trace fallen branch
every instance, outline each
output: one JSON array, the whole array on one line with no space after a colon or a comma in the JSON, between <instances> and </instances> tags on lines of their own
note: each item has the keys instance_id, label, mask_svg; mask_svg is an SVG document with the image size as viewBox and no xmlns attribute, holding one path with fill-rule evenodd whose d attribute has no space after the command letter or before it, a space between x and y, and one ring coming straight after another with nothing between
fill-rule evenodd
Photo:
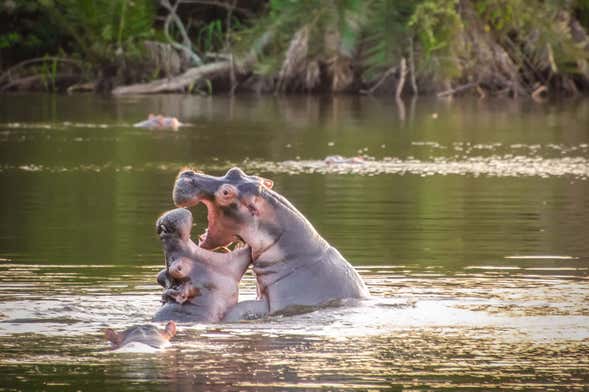
<instances>
[{"instance_id":1,"label":"fallen branch","mask_svg":"<svg viewBox=\"0 0 589 392\"><path fill-rule=\"evenodd\" d=\"M385 80L396 72L397 72L397 67L395 66L396 67L392 67L384 73L381 77L370 89L366 90L360 90L361 95L362 94L373 94L373 93Z\"/></svg>"},{"instance_id":2,"label":"fallen branch","mask_svg":"<svg viewBox=\"0 0 589 392\"><path fill-rule=\"evenodd\" d=\"M160 4L169 11L164 24L164 33L170 44L175 48L182 51L186 56L192 60L193 64L198 65L202 65L203 63L202 59L192 50L192 43L181 20L176 13L177 6L183 1L179 0L173 5L171 4L169 0L160 0ZM170 24L173 20L183 40L182 44L175 41L171 36L169 30Z\"/></svg>"},{"instance_id":3,"label":"fallen branch","mask_svg":"<svg viewBox=\"0 0 589 392\"><path fill-rule=\"evenodd\" d=\"M11 80L0 88L1 92L12 90L30 90L34 86L41 88L42 87L46 88L45 84L49 82L47 75L29 75L29 76L18 78ZM68 73L59 73L55 75L54 74L52 84L59 84L70 81L78 79L79 75Z\"/></svg>"},{"instance_id":4,"label":"fallen branch","mask_svg":"<svg viewBox=\"0 0 589 392\"><path fill-rule=\"evenodd\" d=\"M78 66L81 70L82 66L82 62L75 60L65 58L55 57L43 57L41 58L35 58L23 61L11 67L4 72L0 77L0 85L11 78L13 72L28 65L46 62L54 62L69 63Z\"/></svg>"},{"instance_id":5,"label":"fallen branch","mask_svg":"<svg viewBox=\"0 0 589 392\"><path fill-rule=\"evenodd\" d=\"M161 79L150 82L118 87L112 90L112 95L149 94L184 91L199 81L213 78L222 75L229 75L232 68L241 72L250 68L256 61L257 54L262 52L265 47L270 43L273 35L273 31L268 31L257 40L247 56L243 59L233 59L233 55L227 60L219 61L191 68L182 74L175 77Z\"/></svg>"},{"instance_id":6,"label":"fallen branch","mask_svg":"<svg viewBox=\"0 0 589 392\"><path fill-rule=\"evenodd\" d=\"M175 77L161 79L150 82L118 87L113 90L111 94L118 95L141 94L148 94L172 92L184 91L192 85L199 81L216 77L220 75L228 75L231 71L231 62L227 61L216 62L189 69L182 74Z\"/></svg>"},{"instance_id":7,"label":"fallen branch","mask_svg":"<svg viewBox=\"0 0 589 392\"><path fill-rule=\"evenodd\" d=\"M478 86L478 83L474 82L470 83L468 83L457 87L455 88L444 91L437 94L438 97L443 97L450 96L456 93L464 91L474 87Z\"/></svg>"},{"instance_id":8,"label":"fallen branch","mask_svg":"<svg viewBox=\"0 0 589 392\"><path fill-rule=\"evenodd\" d=\"M70 86L66 89L66 93L71 94L77 92L92 92L96 90L96 82L89 82L85 83L77 83Z\"/></svg>"},{"instance_id":9,"label":"fallen branch","mask_svg":"<svg viewBox=\"0 0 589 392\"><path fill-rule=\"evenodd\" d=\"M545 101L545 96L548 90L547 86L541 85L536 89L535 89L531 95L532 99L537 102L541 102Z\"/></svg>"}]
</instances>

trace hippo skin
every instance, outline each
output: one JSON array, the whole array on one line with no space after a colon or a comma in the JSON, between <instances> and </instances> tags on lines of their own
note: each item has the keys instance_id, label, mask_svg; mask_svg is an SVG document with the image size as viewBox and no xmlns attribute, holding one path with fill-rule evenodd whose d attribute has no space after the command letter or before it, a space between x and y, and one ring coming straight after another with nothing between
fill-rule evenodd
<instances>
[{"instance_id":1,"label":"hippo skin","mask_svg":"<svg viewBox=\"0 0 589 392\"><path fill-rule=\"evenodd\" d=\"M164 304L157 312L152 320L157 321L173 320L184 322L216 322L221 320L228 309L237 304L239 291L239 282L244 273L251 262L251 252L249 248L242 248L229 253L219 253L200 248L190 238L193 220L190 210L179 208L164 213L156 222L156 228L162 242L167 267L159 273L157 280L165 289L162 296Z\"/></svg>"},{"instance_id":2,"label":"hippo skin","mask_svg":"<svg viewBox=\"0 0 589 392\"><path fill-rule=\"evenodd\" d=\"M110 328L105 329L104 331L106 339L110 341L112 349L118 349L131 343L141 343L154 348L160 349L165 347L169 344L169 340L176 335L176 325L174 321L169 321L163 331L152 325L142 325L129 328L121 332L116 332Z\"/></svg>"},{"instance_id":3,"label":"hippo skin","mask_svg":"<svg viewBox=\"0 0 589 392\"><path fill-rule=\"evenodd\" d=\"M367 298L369 293L361 277L339 252L322 238L306 218L284 197L272 190L273 182L260 177L247 175L238 168L232 168L222 177L210 176L190 170L181 171L176 180L173 192L174 203L179 207L190 207L202 202L208 209L208 229L201 239L200 247L211 249L227 244L238 239L244 241L251 249L253 268L257 280L258 300L240 302L227 313L224 320L231 321L247 318L254 318L277 313L285 313L291 310L313 308L351 298Z\"/></svg>"}]
</instances>

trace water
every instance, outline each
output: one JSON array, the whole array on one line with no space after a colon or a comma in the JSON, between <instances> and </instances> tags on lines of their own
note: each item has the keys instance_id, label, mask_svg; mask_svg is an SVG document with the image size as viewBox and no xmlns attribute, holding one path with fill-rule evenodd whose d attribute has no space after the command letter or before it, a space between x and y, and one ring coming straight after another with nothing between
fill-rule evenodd
<instances>
[{"instance_id":1,"label":"water","mask_svg":"<svg viewBox=\"0 0 589 392\"><path fill-rule=\"evenodd\" d=\"M390 101L367 98L215 98L160 96L117 99L91 96L10 95L0 99L0 390L225 390L343 389L348 390L586 390L589 386L589 184L589 102L585 100L541 105L523 101L420 100L400 108ZM159 305L160 289L154 277L164 263L153 226L158 214L172 207L171 190L177 170L186 164L217 175L233 165L269 178L358 269L374 296L359 307L318 310L309 314L236 324L181 325L171 348L161 352L111 352L101 333L106 326L118 329L147 322ZM176 132L142 130L130 126L151 112L175 115L188 125ZM365 155L365 164L325 165L323 157ZM242 281L241 299L255 298L254 278L249 272ZM196 234L206 225L204 208L195 208Z\"/></svg>"}]
</instances>

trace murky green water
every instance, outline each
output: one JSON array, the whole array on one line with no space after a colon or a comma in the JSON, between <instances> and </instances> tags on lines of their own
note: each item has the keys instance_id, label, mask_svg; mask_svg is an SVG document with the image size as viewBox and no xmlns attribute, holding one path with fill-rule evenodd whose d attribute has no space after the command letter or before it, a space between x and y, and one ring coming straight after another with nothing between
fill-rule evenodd
<instances>
[{"instance_id":1,"label":"murky green water","mask_svg":"<svg viewBox=\"0 0 589 392\"><path fill-rule=\"evenodd\" d=\"M530 102L421 99L399 108L393 101L364 98L212 98L165 96L116 99L87 96L0 96L0 390L225 390L343 389L376 390L587 390L589 382L589 100L539 105ZM171 349L158 353L112 353L100 333L107 326L119 329L148 321L159 305L160 290L154 279L163 262L153 225L159 213L172 207L171 190L176 171L185 164L216 174L235 164L268 177L359 270L375 297L360 307L322 310L309 314L241 324L182 325ZM151 131L131 127L150 112L175 115L188 125L177 131ZM367 155L364 165L325 165L323 157L337 154L345 156ZM254 277L248 273L242 283L242 299L255 297ZM197 233L205 224L204 208L196 208Z\"/></svg>"}]
</instances>

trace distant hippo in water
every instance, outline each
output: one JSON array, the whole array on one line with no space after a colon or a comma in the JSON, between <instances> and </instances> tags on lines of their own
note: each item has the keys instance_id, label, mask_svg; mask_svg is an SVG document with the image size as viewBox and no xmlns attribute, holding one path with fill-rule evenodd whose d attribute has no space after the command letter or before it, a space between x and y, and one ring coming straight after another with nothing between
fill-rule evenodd
<instances>
[{"instance_id":1,"label":"distant hippo in water","mask_svg":"<svg viewBox=\"0 0 589 392\"><path fill-rule=\"evenodd\" d=\"M169 129L176 130L182 125L177 118L173 117L167 117L160 115L149 114L148 119L134 124L134 127L154 129Z\"/></svg>"},{"instance_id":2,"label":"distant hippo in water","mask_svg":"<svg viewBox=\"0 0 589 392\"><path fill-rule=\"evenodd\" d=\"M131 343L141 343L157 349L164 348L169 344L169 340L176 335L176 325L174 321L169 321L163 331L152 325L143 325L131 327L124 331L118 333L109 328L104 331L106 339L110 341L112 349L118 349Z\"/></svg>"},{"instance_id":3,"label":"distant hippo in water","mask_svg":"<svg viewBox=\"0 0 589 392\"><path fill-rule=\"evenodd\" d=\"M192 215L187 209L179 208L164 213L156 222L156 228L163 245L167 267L158 274L158 282L166 289L163 294L164 304L154 316L154 321L174 320L178 321L205 322L216 322L221 320L227 311L237 303L239 291L239 282L244 273L251 262L251 251L248 247L239 249L229 253L218 253L203 249L196 245L190 238L193 220Z\"/></svg>"},{"instance_id":4,"label":"distant hippo in water","mask_svg":"<svg viewBox=\"0 0 589 392\"><path fill-rule=\"evenodd\" d=\"M253 270L257 277L258 300L240 302L226 315L225 320L230 321L308 307L314 307L349 298L364 298L370 295L361 278L355 270L334 247L330 246L299 211L284 197L272 190L272 181L246 174L238 168L232 168L222 177L215 177L188 170L179 173L173 192L173 198L176 205L182 207L190 207L202 202L208 208L208 229L200 244L202 248L212 249L240 239L251 247Z\"/></svg>"}]
</instances>

